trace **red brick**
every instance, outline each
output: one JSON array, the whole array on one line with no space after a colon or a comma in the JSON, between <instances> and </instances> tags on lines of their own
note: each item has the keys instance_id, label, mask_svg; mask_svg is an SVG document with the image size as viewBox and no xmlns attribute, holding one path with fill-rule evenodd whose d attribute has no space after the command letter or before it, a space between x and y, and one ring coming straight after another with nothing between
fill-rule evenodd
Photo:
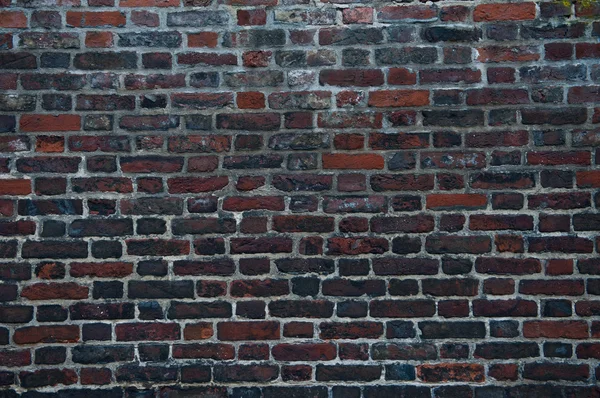
<instances>
[{"instance_id":1,"label":"red brick","mask_svg":"<svg viewBox=\"0 0 600 398\"><path fill-rule=\"evenodd\" d=\"M548 165L552 166L559 165L589 165L591 161L591 153L586 151L567 151L563 152L553 151L533 151L527 153L527 163L533 165Z\"/></svg>"},{"instance_id":2,"label":"red brick","mask_svg":"<svg viewBox=\"0 0 600 398\"><path fill-rule=\"evenodd\" d=\"M441 8L440 13L440 19L443 21L461 22L465 21L468 17L470 13L469 7L461 5L455 5L451 6L446 6Z\"/></svg>"},{"instance_id":3,"label":"red brick","mask_svg":"<svg viewBox=\"0 0 600 398\"><path fill-rule=\"evenodd\" d=\"M218 43L218 33L214 32L201 32L197 33L188 33L188 47L200 47L215 48Z\"/></svg>"},{"instance_id":4,"label":"red brick","mask_svg":"<svg viewBox=\"0 0 600 398\"><path fill-rule=\"evenodd\" d=\"M220 340L227 341L256 340L278 340L280 337L280 327L279 322L271 321L254 321L250 322L221 322L217 324L217 335Z\"/></svg>"},{"instance_id":5,"label":"red brick","mask_svg":"<svg viewBox=\"0 0 600 398\"><path fill-rule=\"evenodd\" d=\"M179 324L173 323L120 323L115 328L116 337L117 341L132 341L149 340L154 341L177 340L180 338L180 328Z\"/></svg>"},{"instance_id":6,"label":"red brick","mask_svg":"<svg viewBox=\"0 0 600 398\"><path fill-rule=\"evenodd\" d=\"M522 3L481 4L476 6L474 10L473 18L475 22L504 21L509 21L530 20L535 19L536 13L536 7L534 2L526 2Z\"/></svg>"},{"instance_id":7,"label":"red brick","mask_svg":"<svg viewBox=\"0 0 600 398\"><path fill-rule=\"evenodd\" d=\"M271 59L272 53L271 51L250 51L246 52L242 55L243 65L247 67L267 67Z\"/></svg>"},{"instance_id":8,"label":"red brick","mask_svg":"<svg viewBox=\"0 0 600 398\"><path fill-rule=\"evenodd\" d=\"M79 131L81 126L81 117L77 115L61 114L63 115L41 115L25 114L21 116L20 125L21 131L34 132L67 131Z\"/></svg>"},{"instance_id":9,"label":"red brick","mask_svg":"<svg viewBox=\"0 0 600 398\"><path fill-rule=\"evenodd\" d=\"M485 208L487 204L487 196L482 194L431 194L427 196L427 208L435 210L457 210L461 209L468 210L472 210Z\"/></svg>"},{"instance_id":10,"label":"red brick","mask_svg":"<svg viewBox=\"0 0 600 398\"><path fill-rule=\"evenodd\" d=\"M65 147L64 142L64 138L59 136L38 136L36 140L36 152L46 152L50 153L51 152L56 153L63 152Z\"/></svg>"},{"instance_id":11,"label":"red brick","mask_svg":"<svg viewBox=\"0 0 600 398\"><path fill-rule=\"evenodd\" d=\"M113 46L113 36L111 32L87 32L85 40L86 47L91 48L107 48Z\"/></svg>"},{"instance_id":12,"label":"red brick","mask_svg":"<svg viewBox=\"0 0 600 398\"><path fill-rule=\"evenodd\" d=\"M576 174L577 186L583 188L600 188L600 171L590 170L588 171L577 171Z\"/></svg>"},{"instance_id":13,"label":"red brick","mask_svg":"<svg viewBox=\"0 0 600 398\"><path fill-rule=\"evenodd\" d=\"M561 338L568 339L585 339L589 337L589 332L587 323L583 321L526 321L523 325L523 336L527 338L548 338L557 339Z\"/></svg>"},{"instance_id":14,"label":"red brick","mask_svg":"<svg viewBox=\"0 0 600 398\"><path fill-rule=\"evenodd\" d=\"M384 82L384 78L382 70L356 69L346 69L344 70L321 70L319 77L319 81L321 85L328 85L344 87L351 86L367 87L370 86L381 86Z\"/></svg>"},{"instance_id":15,"label":"red brick","mask_svg":"<svg viewBox=\"0 0 600 398\"><path fill-rule=\"evenodd\" d=\"M348 8L342 10L342 15L343 23L348 24L373 24L373 9L368 7L356 7L354 8Z\"/></svg>"},{"instance_id":16,"label":"red brick","mask_svg":"<svg viewBox=\"0 0 600 398\"><path fill-rule=\"evenodd\" d=\"M0 27L5 28L27 28L28 24L27 23L27 17L24 12L18 11L0 11Z\"/></svg>"},{"instance_id":17,"label":"red brick","mask_svg":"<svg viewBox=\"0 0 600 398\"><path fill-rule=\"evenodd\" d=\"M109 11L95 12L91 11L87 12L69 11L66 17L67 25L78 27L121 27L125 25L126 21L125 14L118 11Z\"/></svg>"},{"instance_id":18,"label":"red brick","mask_svg":"<svg viewBox=\"0 0 600 398\"><path fill-rule=\"evenodd\" d=\"M522 62L535 61L539 59L540 55L538 52L537 47L525 46L503 47L505 46L490 46L486 47L482 47L477 49L479 53L478 60L482 62L491 62L495 63L502 62Z\"/></svg>"},{"instance_id":19,"label":"red brick","mask_svg":"<svg viewBox=\"0 0 600 398\"><path fill-rule=\"evenodd\" d=\"M388 6L378 9L378 19L381 21L399 21L406 20L407 22L411 21L430 20L437 18L438 10L436 6L432 5L402 5L398 6Z\"/></svg>"},{"instance_id":20,"label":"red brick","mask_svg":"<svg viewBox=\"0 0 600 398\"><path fill-rule=\"evenodd\" d=\"M111 383L111 379L112 373L110 369L106 368L82 368L80 372L80 379L82 385L106 385Z\"/></svg>"},{"instance_id":21,"label":"red brick","mask_svg":"<svg viewBox=\"0 0 600 398\"><path fill-rule=\"evenodd\" d=\"M131 12L131 20L135 25L142 26L151 27L155 27L159 26L159 16L157 13L141 10L140 11L136 10Z\"/></svg>"},{"instance_id":22,"label":"red brick","mask_svg":"<svg viewBox=\"0 0 600 398\"><path fill-rule=\"evenodd\" d=\"M68 300L87 299L89 294L89 289L84 286L69 282L70 283L47 283L33 284L25 287L21 292L22 296L30 300L49 300L64 299Z\"/></svg>"},{"instance_id":23,"label":"red brick","mask_svg":"<svg viewBox=\"0 0 600 398\"><path fill-rule=\"evenodd\" d=\"M488 376L501 381L514 381L518 379L518 364L494 364L489 367Z\"/></svg>"},{"instance_id":24,"label":"red brick","mask_svg":"<svg viewBox=\"0 0 600 398\"><path fill-rule=\"evenodd\" d=\"M482 364L466 364L455 363L451 364L423 365L417 366L417 374L419 378L425 382L433 383L448 382L473 382L480 383L485 381L485 370Z\"/></svg>"},{"instance_id":25,"label":"red brick","mask_svg":"<svg viewBox=\"0 0 600 398\"><path fill-rule=\"evenodd\" d=\"M126 262L113 262L91 263L84 263L76 262L70 264L70 275L74 277L84 277L89 276L94 277L117 278L125 277L133 273L133 264Z\"/></svg>"},{"instance_id":26,"label":"red brick","mask_svg":"<svg viewBox=\"0 0 600 398\"><path fill-rule=\"evenodd\" d=\"M192 324L186 324L183 335L185 340L203 340L211 338L214 334L213 327L212 323L204 322Z\"/></svg>"},{"instance_id":27,"label":"red brick","mask_svg":"<svg viewBox=\"0 0 600 398\"><path fill-rule=\"evenodd\" d=\"M73 325L55 325L51 326L35 326L19 328L14 332L13 341L17 344L59 343L71 343L78 342L80 334L79 326Z\"/></svg>"},{"instance_id":28,"label":"red brick","mask_svg":"<svg viewBox=\"0 0 600 398\"><path fill-rule=\"evenodd\" d=\"M334 344L328 343L319 343L315 344L277 344L272 349L272 354L275 360L290 361L326 361L335 359L337 355L337 348Z\"/></svg>"},{"instance_id":29,"label":"red brick","mask_svg":"<svg viewBox=\"0 0 600 398\"><path fill-rule=\"evenodd\" d=\"M0 179L0 195L27 195L32 192L31 185L31 180L27 179Z\"/></svg>"},{"instance_id":30,"label":"red brick","mask_svg":"<svg viewBox=\"0 0 600 398\"><path fill-rule=\"evenodd\" d=\"M546 263L546 267L545 267L547 275L568 275L573 273L573 260L567 259L549 259Z\"/></svg>"},{"instance_id":31,"label":"red brick","mask_svg":"<svg viewBox=\"0 0 600 398\"><path fill-rule=\"evenodd\" d=\"M266 11L263 9L255 9L251 10L238 10L237 13L238 25L242 26L259 25L265 25L267 17Z\"/></svg>"},{"instance_id":32,"label":"red brick","mask_svg":"<svg viewBox=\"0 0 600 398\"><path fill-rule=\"evenodd\" d=\"M5 367L21 367L26 366L31 364L31 354L29 350L5 350L0 353L0 359Z\"/></svg>"},{"instance_id":33,"label":"red brick","mask_svg":"<svg viewBox=\"0 0 600 398\"><path fill-rule=\"evenodd\" d=\"M383 169L384 165L384 160L382 156L374 154L354 154L350 155L342 154L323 154L323 169Z\"/></svg>"},{"instance_id":34,"label":"red brick","mask_svg":"<svg viewBox=\"0 0 600 398\"><path fill-rule=\"evenodd\" d=\"M243 109L260 109L265 108L265 97L263 93L259 92L239 92L236 97L236 101L238 108Z\"/></svg>"},{"instance_id":35,"label":"red brick","mask_svg":"<svg viewBox=\"0 0 600 398\"><path fill-rule=\"evenodd\" d=\"M204 343L202 344L175 344L173 347L173 357L176 358L210 359L219 360L227 360L235 358L235 349L233 345L216 343Z\"/></svg>"},{"instance_id":36,"label":"red brick","mask_svg":"<svg viewBox=\"0 0 600 398\"><path fill-rule=\"evenodd\" d=\"M388 72L388 84L395 85L412 85L416 84L417 78L417 74L409 69L403 68L390 68Z\"/></svg>"},{"instance_id":37,"label":"red brick","mask_svg":"<svg viewBox=\"0 0 600 398\"><path fill-rule=\"evenodd\" d=\"M119 5L122 7L178 7L180 4L180 0L120 0Z\"/></svg>"},{"instance_id":38,"label":"red brick","mask_svg":"<svg viewBox=\"0 0 600 398\"><path fill-rule=\"evenodd\" d=\"M429 92L424 90L384 90L380 91L374 91L369 93L369 106L376 107L399 107L422 106L429 104Z\"/></svg>"}]
</instances>

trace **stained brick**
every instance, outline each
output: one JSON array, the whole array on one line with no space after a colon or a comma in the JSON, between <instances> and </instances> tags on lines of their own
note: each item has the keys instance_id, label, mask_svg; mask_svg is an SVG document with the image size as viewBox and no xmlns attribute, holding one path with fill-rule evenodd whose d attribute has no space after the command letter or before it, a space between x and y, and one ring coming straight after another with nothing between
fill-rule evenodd
<instances>
[{"instance_id":1,"label":"stained brick","mask_svg":"<svg viewBox=\"0 0 600 398\"><path fill-rule=\"evenodd\" d=\"M36 395L134 397L159 396L369 398L394 397L596 397L599 345L590 340L600 336L600 265L598 261L600 188L600 83L599 7L592 1L395 2L280 0L0 0L0 259L0 330L1 386L6 397Z\"/></svg>"}]
</instances>

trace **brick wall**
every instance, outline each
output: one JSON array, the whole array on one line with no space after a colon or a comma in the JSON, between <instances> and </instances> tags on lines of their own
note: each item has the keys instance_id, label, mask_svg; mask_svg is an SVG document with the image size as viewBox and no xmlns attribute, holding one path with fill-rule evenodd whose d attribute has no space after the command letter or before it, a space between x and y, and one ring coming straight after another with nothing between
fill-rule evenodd
<instances>
[{"instance_id":1,"label":"brick wall","mask_svg":"<svg viewBox=\"0 0 600 398\"><path fill-rule=\"evenodd\" d=\"M1 397L302 397L332 398L437 397L599 397L600 320L600 193L600 3L593 1L495 2L463 1L417 2L269 0L0 0L0 370Z\"/></svg>"}]
</instances>

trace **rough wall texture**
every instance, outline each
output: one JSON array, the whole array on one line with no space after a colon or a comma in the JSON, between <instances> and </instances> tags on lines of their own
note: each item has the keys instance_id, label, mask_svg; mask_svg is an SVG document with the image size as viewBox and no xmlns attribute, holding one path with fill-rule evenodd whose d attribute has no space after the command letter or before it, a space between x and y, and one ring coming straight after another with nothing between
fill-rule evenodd
<instances>
[{"instance_id":1,"label":"rough wall texture","mask_svg":"<svg viewBox=\"0 0 600 398\"><path fill-rule=\"evenodd\" d=\"M336 397L597 397L600 324L599 189L600 102L600 5L594 1L487 3L473 1L399 4L344 1L245 0L0 0L0 173L0 323L0 395L32 397Z\"/></svg>"}]
</instances>

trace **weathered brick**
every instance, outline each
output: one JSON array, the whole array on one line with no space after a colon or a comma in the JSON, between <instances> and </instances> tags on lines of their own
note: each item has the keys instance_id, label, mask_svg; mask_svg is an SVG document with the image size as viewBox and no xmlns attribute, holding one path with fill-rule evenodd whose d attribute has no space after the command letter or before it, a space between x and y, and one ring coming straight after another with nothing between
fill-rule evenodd
<instances>
[{"instance_id":1,"label":"weathered brick","mask_svg":"<svg viewBox=\"0 0 600 398\"><path fill-rule=\"evenodd\" d=\"M573 397L597 395L599 321L600 265L597 259L600 196L599 69L599 7L590 1L540 1L355 3L351 0L323 0L320 6L299 0L0 0L0 133L0 278L0 343L6 367L0 374L4 395L112 396L319 397Z\"/></svg>"}]
</instances>

